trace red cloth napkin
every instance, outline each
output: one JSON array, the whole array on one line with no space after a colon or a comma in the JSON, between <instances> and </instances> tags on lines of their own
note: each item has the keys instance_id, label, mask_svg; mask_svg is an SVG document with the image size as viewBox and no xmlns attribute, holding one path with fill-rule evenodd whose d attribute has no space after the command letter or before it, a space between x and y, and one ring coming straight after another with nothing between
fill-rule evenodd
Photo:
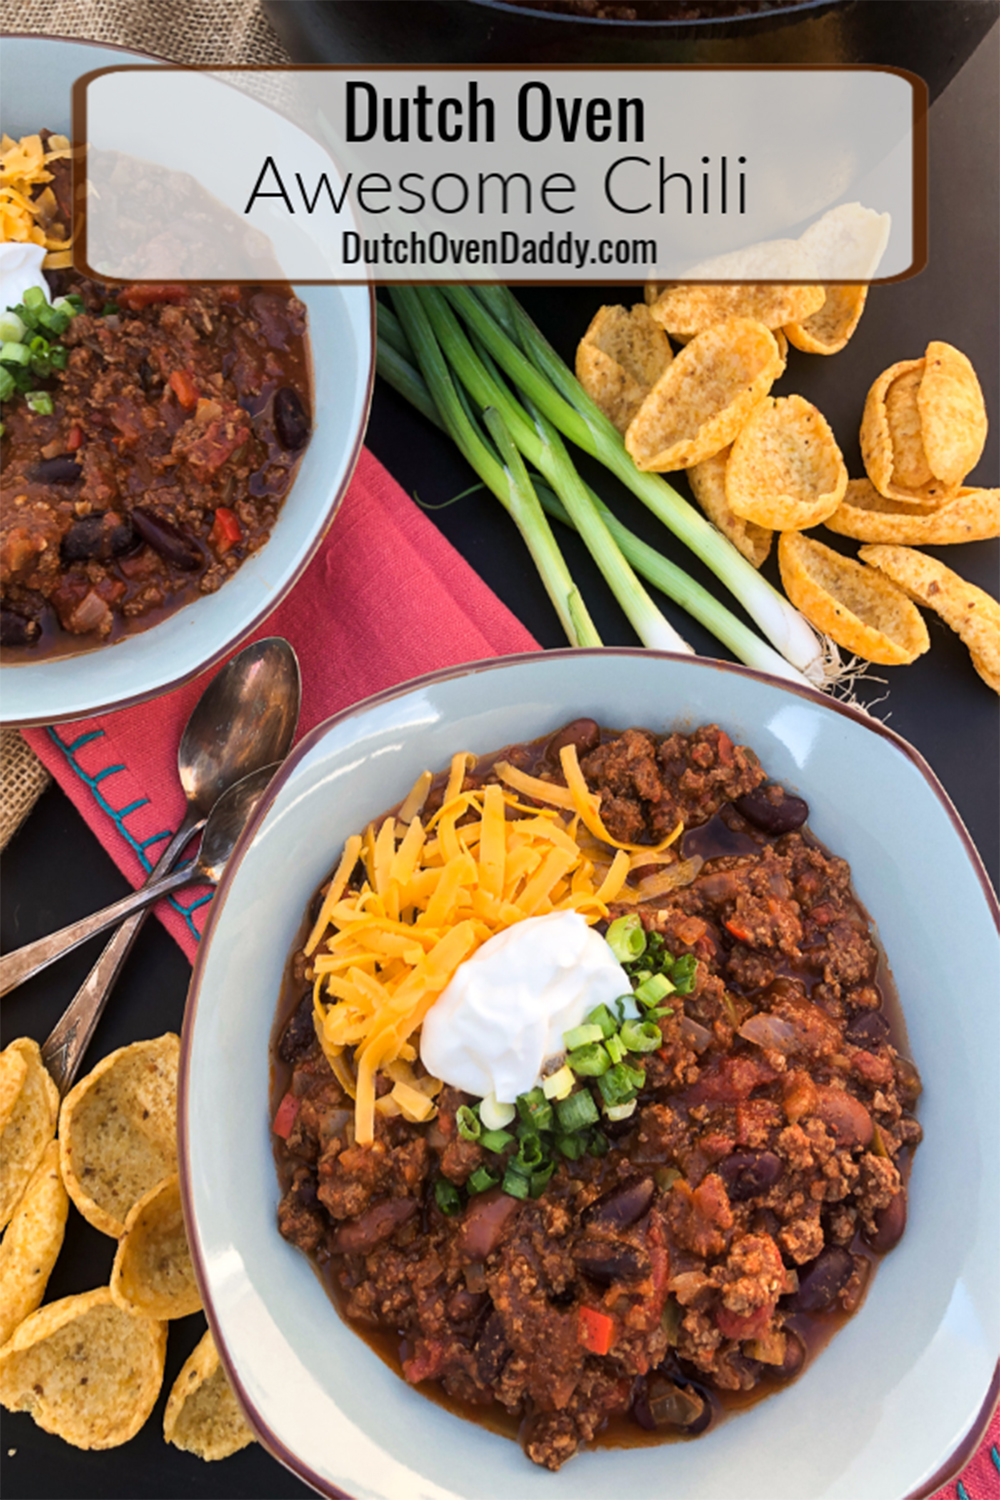
<instances>
[{"instance_id":1,"label":"red cloth napkin","mask_svg":"<svg viewBox=\"0 0 1000 1500\"><path fill-rule=\"evenodd\" d=\"M372 456L365 451L337 518L307 572L257 634L286 636L298 653L304 682L300 735L343 707L422 673L472 660L538 648L537 644ZM25 730L25 736L133 885L139 885L184 811L184 800L176 777L176 749L185 722L209 674L182 689L139 707L46 730ZM933 1500L994 1500L1000 1491L1000 1417L994 1413L987 1436L960 1478L938 1491ZM177 901L161 902L156 911L189 957L193 956L211 892L182 891Z\"/></svg>"},{"instance_id":2,"label":"red cloth napkin","mask_svg":"<svg viewBox=\"0 0 1000 1500\"><path fill-rule=\"evenodd\" d=\"M469 661L538 648L536 642L366 449L335 521L304 575L259 631L258 636L283 635L297 651L304 683L299 735L343 707L423 673ZM25 738L64 789L128 879L138 887L184 813L184 798L177 780L176 753L183 726L211 674L206 674L181 689L131 709L50 728L25 731ZM159 902L157 913L189 957L193 957L210 891L180 891L177 900Z\"/></svg>"}]
</instances>

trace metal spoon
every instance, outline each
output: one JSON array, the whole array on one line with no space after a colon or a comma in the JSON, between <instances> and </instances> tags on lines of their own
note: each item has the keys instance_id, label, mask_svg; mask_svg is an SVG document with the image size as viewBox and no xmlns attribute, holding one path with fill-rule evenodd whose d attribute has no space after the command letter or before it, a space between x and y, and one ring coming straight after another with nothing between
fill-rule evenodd
<instances>
[{"instance_id":1,"label":"metal spoon","mask_svg":"<svg viewBox=\"0 0 1000 1500\"><path fill-rule=\"evenodd\" d=\"M197 859L145 886L98 912L46 937L29 944L0 959L0 996L6 993L91 937L185 885L197 883L217 885L238 839L277 769L277 764L256 771L227 790L215 805L208 819Z\"/></svg>"},{"instance_id":2,"label":"metal spoon","mask_svg":"<svg viewBox=\"0 0 1000 1500\"><path fill-rule=\"evenodd\" d=\"M171 870L193 835L203 827L208 813L223 791L253 771L283 759L291 746L298 720L301 690L297 659L291 646L282 638L268 638L246 647L217 673L194 706L178 747L178 776L188 801L183 820L144 883L149 884ZM126 920L107 945L42 1047L42 1057L61 1095L72 1086L109 995L149 911L143 909Z\"/></svg>"}]
</instances>

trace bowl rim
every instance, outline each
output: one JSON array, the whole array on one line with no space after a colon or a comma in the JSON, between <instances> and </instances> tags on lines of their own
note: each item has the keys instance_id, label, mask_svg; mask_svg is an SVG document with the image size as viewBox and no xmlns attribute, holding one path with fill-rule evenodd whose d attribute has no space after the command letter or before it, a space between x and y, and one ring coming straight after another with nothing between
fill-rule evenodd
<instances>
[{"instance_id":1,"label":"bowl rim","mask_svg":"<svg viewBox=\"0 0 1000 1500\"><path fill-rule=\"evenodd\" d=\"M195 1024L210 947L240 865L276 799L309 754L337 726L417 690L457 678L550 659L557 661L576 657L654 659L690 665L748 678L814 703L851 720L884 739L913 763L941 804L953 826L983 890L987 908L1000 936L1000 905L975 844L940 780L922 754L906 739L859 707L748 667L715 659L636 647L570 648L532 651L468 662L423 674L351 704L326 718L302 738L276 773L236 845L212 901L193 964L182 1029L178 1077L178 1160L185 1223L195 1226L188 1118L190 1068ZM268 1453L310 1487L330 1500L357 1500L325 1479L282 1443L250 1399L232 1359L214 1309L211 1290L197 1235L189 1232L188 1239L203 1308L225 1372L254 1433ZM898 1500L925 1500L960 1472L981 1442L1000 1397L1000 1353L981 1406L967 1432L931 1477Z\"/></svg>"},{"instance_id":2,"label":"bowl rim","mask_svg":"<svg viewBox=\"0 0 1000 1500\"><path fill-rule=\"evenodd\" d=\"M813 11L851 4L854 0L795 0L790 4L772 6L769 10L754 12L742 12L686 18L681 17L650 19L639 16L633 18L607 17L548 11L534 8L533 4L514 4L507 0L469 0L483 9L549 22L576 24L604 28L617 27L626 30L649 28L686 29L689 33L696 28L745 25L787 15L794 16L801 12Z\"/></svg>"},{"instance_id":3,"label":"bowl rim","mask_svg":"<svg viewBox=\"0 0 1000 1500\"><path fill-rule=\"evenodd\" d=\"M33 728L80 720L130 708L173 692L208 671L248 640L281 604L309 566L324 541L350 486L366 437L374 391L377 326L375 283L367 282L369 348L359 420L349 448L343 476L321 518L312 541L284 583L268 596L264 605L226 641L196 665L146 689L90 706L40 715L6 715L0 694L0 726L7 728ZM119 52L126 56L142 58L152 63L170 63L170 60L137 48L72 36L0 30L2 40L52 42ZM8 663L2 670L26 674L43 662ZM113 645L79 653L83 660L103 650L113 651ZM310 339L310 374L315 363ZM285 497L297 484L297 475ZM159 622L148 630L157 630Z\"/></svg>"}]
</instances>

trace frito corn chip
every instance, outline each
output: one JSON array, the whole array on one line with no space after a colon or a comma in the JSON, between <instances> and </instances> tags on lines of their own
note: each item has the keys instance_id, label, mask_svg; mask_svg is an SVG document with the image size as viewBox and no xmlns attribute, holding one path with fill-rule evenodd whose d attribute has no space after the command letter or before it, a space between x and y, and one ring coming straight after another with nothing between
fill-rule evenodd
<instances>
[{"instance_id":1,"label":"frito corn chip","mask_svg":"<svg viewBox=\"0 0 1000 1500\"><path fill-rule=\"evenodd\" d=\"M782 368L781 352L773 334L759 322L734 317L697 335L676 357L647 396L625 434L625 446L641 470L669 471L693 466L730 444L753 410L766 395Z\"/></svg>"},{"instance_id":2,"label":"frito corn chip","mask_svg":"<svg viewBox=\"0 0 1000 1500\"><path fill-rule=\"evenodd\" d=\"M58 1143L53 1139L49 1144L14 1213L0 1246L0 1345L5 1344L17 1328L41 1303L49 1277L62 1244L68 1208L68 1199L60 1176Z\"/></svg>"},{"instance_id":3,"label":"frito corn chip","mask_svg":"<svg viewBox=\"0 0 1000 1500\"><path fill-rule=\"evenodd\" d=\"M159 1038L132 1044L110 1054L70 1091L63 1102L60 1123L61 1167L66 1190L81 1213L95 1228L118 1239L124 1231L126 1218L135 1203L177 1168L176 1141L176 1095L179 1042L175 1034L167 1034Z\"/></svg>"},{"instance_id":4,"label":"frito corn chip","mask_svg":"<svg viewBox=\"0 0 1000 1500\"><path fill-rule=\"evenodd\" d=\"M951 497L982 454L987 428L985 406L977 378L968 359L949 345L932 341L923 359L898 362L880 375L868 393L861 426L861 448L866 470L876 489L887 498L932 509Z\"/></svg>"},{"instance_id":5,"label":"frito corn chip","mask_svg":"<svg viewBox=\"0 0 1000 1500\"><path fill-rule=\"evenodd\" d=\"M990 686L995 688L1000 680L1000 603L937 560L911 548L889 545L862 546L859 556L901 588L912 599L937 613L960 637L969 649L977 671Z\"/></svg>"},{"instance_id":6,"label":"frito corn chip","mask_svg":"<svg viewBox=\"0 0 1000 1500\"><path fill-rule=\"evenodd\" d=\"M858 201L830 209L804 231L798 243L817 271L817 280L833 279L866 282L874 277L888 243L891 226L891 215L864 208Z\"/></svg>"},{"instance_id":7,"label":"frito corn chip","mask_svg":"<svg viewBox=\"0 0 1000 1500\"><path fill-rule=\"evenodd\" d=\"M727 448L689 469L687 475L694 496L704 513L753 565L759 568L770 554L773 532L735 515L728 503L725 492L725 474L731 447Z\"/></svg>"},{"instance_id":8,"label":"frito corn chip","mask_svg":"<svg viewBox=\"0 0 1000 1500\"><path fill-rule=\"evenodd\" d=\"M799 395L767 399L760 403L736 437L725 473L725 497L734 514L761 526L781 530L800 530L817 524L835 511L847 487L847 470L833 434L823 415Z\"/></svg>"},{"instance_id":9,"label":"frito corn chip","mask_svg":"<svg viewBox=\"0 0 1000 1500\"><path fill-rule=\"evenodd\" d=\"M885 665L908 664L930 647L929 636L920 614L903 592L878 573L797 532L786 532L779 538L778 555L781 579L789 599L813 624L843 648L867 660Z\"/></svg>"},{"instance_id":10,"label":"frito corn chip","mask_svg":"<svg viewBox=\"0 0 1000 1500\"><path fill-rule=\"evenodd\" d=\"M862 285L831 285L825 288L826 297L819 309L806 318L786 325L784 332L795 347L804 352L829 356L843 349L858 325L866 302L868 287Z\"/></svg>"},{"instance_id":11,"label":"frito corn chip","mask_svg":"<svg viewBox=\"0 0 1000 1500\"><path fill-rule=\"evenodd\" d=\"M585 390L620 431L624 433L648 392L660 377L673 358L668 338L641 302L629 309L619 306L607 306L599 309L578 346L576 358L576 374Z\"/></svg>"},{"instance_id":12,"label":"frito corn chip","mask_svg":"<svg viewBox=\"0 0 1000 1500\"><path fill-rule=\"evenodd\" d=\"M736 318L752 319L773 330L808 318L822 307L826 294L822 286L745 282L741 284L719 283L669 283L650 307L651 315L671 336L690 338L717 324Z\"/></svg>"},{"instance_id":13,"label":"frito corn chip","mask_svg":"<svg viewBox=\"0 0 1000 1500\"><path fill-rule=\"evenodd\" d=\"M12 1041L0 1055L0 1229L7 1224L54 1135L59 1111L59 1094L43 1063L38 1044L27 1037Z\"/></svg>"},{"instance_id":14,"label":"frito corn chip","mask_svg":"<svg viewBox=\"0 0 1000 1500\"><path fill-rule=\"evenodd\" d=\"M850 480L840 506L824 523L830 531L865 542L910 545L945 545L1000 536L1000 489L960 488L954 496L934 511L921 511L881 496L868 479Z\"/></svg>"},{"instance_id":15,"label":"frito corn chip","mask_svg":"<svg viewBox=\"0 0 1000 1500\"><path fill-rule=\"evenodd\" d=\"M164 1436L166 1441L207 1461L222 1459L238 1451L255 1440L226 1378L211 1333L207 1332L182 1368L168 1398L164 1419Z\"/></svg>"},{"instance_id":16,"label":"frito corn chip","mask_svg":"<svg viewBox=\"0 0 1000 1500\"><path fill-rule=\"evenodd\" d=\"M145 1194L129 1212L115 1257L110 1283L113 1299L123 1310L152 1318L167 1320L183 1317L199 1310L201 1303L186 1235L178 1175L174 1173Z\"/></svg>"},{"instance_id":17,"label":"frito corn chip","mask_svg":"<svg viewBox=\"0 0 1000 1500\"><path fill-rule=\"evenodd\" d=\"M138 1432L152 1411L162 1383L167 1325L125 1313L113 1303L108 1287L45 1305L27 1317L0 1352L0 1402L11 1411L27 1411L38 1426L80 1449L106 1449L122 1445Z\"/></svg>"}]
</instances>

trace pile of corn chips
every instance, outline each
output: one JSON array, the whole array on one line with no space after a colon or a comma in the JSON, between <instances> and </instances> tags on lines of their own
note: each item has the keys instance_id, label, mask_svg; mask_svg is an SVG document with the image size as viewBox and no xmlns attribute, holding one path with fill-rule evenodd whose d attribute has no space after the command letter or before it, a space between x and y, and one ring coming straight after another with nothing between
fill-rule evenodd
<instances>
[{"instance_id":1,"label":"pile of corn chips","mask_svg":"<svg viewBox=\"0 0 1000 1500\"><path fill-rule=\"evenodd\" d=\"M776 531L781 579L791 602L823 633L861 659L891 665L910 663L931 646L918 604L933 609L967 642L976 671L995 689L1000 681L1000 607L990 596L913 548L1000 537L1000 491L964 487L986 444L987 419L980 385L968 357L944 342L930 342L923 358L895 363L874 381L865 404L860 437L867 478L850 481L837 440L821 412L799 395L772 397L770 389L785 370L788 343L805 352L831 356L846 346L865 308L867 285L650 283L643 305L600 308L579 344L575 369L583 387L621 433L637 468L659 472L686 471L694 497L708 518L758 569L769 555ZM803 534L820 523L837 534L866 543L857 562Z\"/></svg>"},{"instance_id":2,"label":"pile of corn chips","mask_svg":"<svg viewBox=\"0 0 1000 1500\"><path fill-rule=\"evenodd\" d=\"M177 1036L170 1034L119 1049L101 1061L61 1102L34 1040L15 1040L0 1055L0 1227L6 1226L0 1249L0 1403L12 1411L28 1411L40 1427L83 1449L109 1449L130 1440L148 1419L162 1388L168 1321L196 1312L201 1304L185 1232L176 1157ZM206 1333L179 1374L165 1407L165 1440L206 1460L226 1457L254 1440L228 1383L210 1333ZM42 1306L46 1287L62 1245L70 1200L91 1225L118 1241L109 1285Z\"/></svg>"}]
</instances>

